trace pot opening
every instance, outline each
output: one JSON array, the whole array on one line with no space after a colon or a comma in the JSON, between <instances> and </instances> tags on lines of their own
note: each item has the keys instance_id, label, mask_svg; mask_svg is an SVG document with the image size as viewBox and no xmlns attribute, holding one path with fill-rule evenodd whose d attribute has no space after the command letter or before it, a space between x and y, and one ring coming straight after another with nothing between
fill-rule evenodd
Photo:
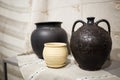
<instances>
[{"instance_id":1,"label":"pot opening","mask_svg":"<svg viewBox=\"0 0 120 80\"><path fill-rule=\"evenodd\" d=\"M45 43L44 46L51 47L60 47L68 45L66 43L58 42L48 42L50 43Z\"/></svg>"},{"instance_id":2,"label":"pot opening","mask_svg":"<svg viewBox=\"0 0 120 80\"><path fill-rule=\"evenodd\" d=\"M61 24L63 22L57 21L49 21L47 22L39 22L34 24L38 25L42 25L51 24Z\"/></svg>"}]
</instances>

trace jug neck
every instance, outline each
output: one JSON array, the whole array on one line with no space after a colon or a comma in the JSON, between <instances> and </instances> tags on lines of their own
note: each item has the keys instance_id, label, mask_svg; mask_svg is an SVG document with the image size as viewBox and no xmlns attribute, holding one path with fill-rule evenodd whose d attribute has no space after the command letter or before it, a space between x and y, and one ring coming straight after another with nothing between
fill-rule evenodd
<instances>
[{"instance_id":1,"label":"jug neck","mask_svg":"<svg viewBox=\"0 0 120 80\"><path fill-rule=\"evenodd\" d=\"M39 23L35 23L37 27L37 28L50 27L61 27L62 22L41 22Z\"/></svg>"},{"instance_id":2,"label":"jug neck","mask_svg":"<svg viewBox=\"0 0 120 80\"><path fill-rule=\"evenodd\" d=\"M87 20L87 24L91 24L89 25L94 24L94 21L95 17L88 17Z\"/></svg>"}]
</instances>

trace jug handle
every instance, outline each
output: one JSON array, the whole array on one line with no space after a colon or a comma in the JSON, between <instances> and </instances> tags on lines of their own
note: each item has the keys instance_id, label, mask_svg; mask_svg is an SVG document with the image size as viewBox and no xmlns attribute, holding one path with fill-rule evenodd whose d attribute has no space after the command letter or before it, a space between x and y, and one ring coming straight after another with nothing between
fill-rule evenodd
<instances>
[{"instance_id":1,"label":"jug handle","mask_svg":"<svg viewBox=\"0 0 120 80\"><path fill-rule=\"evenodd\" d=\"M104 19L102 19L98 21L95 23L98 27L98 24L101 22L105 22L106 23L108 27L108 32L110 36L111 34L111 29L110 25L108 21Z\"/></svg>"},{"instance_id":2,"label":"jug handle","mask_svg":"<svg viewBox=\"0 0 120 80\"><path fill-rule=\"evenodd\" d=\"M80 22L83 24L83 27L86 23L85 22L81 20L79 20L75 21L75 23L73 25L72 30L72 34L74 31L74 29L77 23Z\"/></svg>"}]
</instances>

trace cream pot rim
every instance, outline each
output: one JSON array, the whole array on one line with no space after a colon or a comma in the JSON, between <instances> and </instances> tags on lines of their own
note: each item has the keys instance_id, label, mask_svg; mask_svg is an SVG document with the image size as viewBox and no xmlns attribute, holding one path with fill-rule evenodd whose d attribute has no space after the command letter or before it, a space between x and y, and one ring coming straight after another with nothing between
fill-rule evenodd
<instances>
[{"instance_id":1,"label":"cream pot rim","mask_svg":"<svg viewBox=\"0 0 120 80\"><path fill-rule=\"evenodd\" d=\"M66 43L60 42L47 42L49 43L45 43L44 46L47 47L57 47L55 46L59 47L62 47L68 45Z\"/></svg>"}]
</instances>

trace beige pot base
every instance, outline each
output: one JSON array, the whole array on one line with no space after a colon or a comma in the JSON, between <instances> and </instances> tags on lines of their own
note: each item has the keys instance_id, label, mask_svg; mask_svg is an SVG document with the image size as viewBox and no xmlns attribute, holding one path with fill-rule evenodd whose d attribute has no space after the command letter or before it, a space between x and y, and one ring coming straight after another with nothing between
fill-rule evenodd
<instances>
[{"instance_id":1,"label":"beige pot base","mask_svg":"<svg viewBox=\"0 0 120 80\"><path fill-rule=\"evenodd\" d=\"M55 65L47 64L47 67L52 68L60 68L65 66L66 64Z\"/></svg>"}]
</instances>

